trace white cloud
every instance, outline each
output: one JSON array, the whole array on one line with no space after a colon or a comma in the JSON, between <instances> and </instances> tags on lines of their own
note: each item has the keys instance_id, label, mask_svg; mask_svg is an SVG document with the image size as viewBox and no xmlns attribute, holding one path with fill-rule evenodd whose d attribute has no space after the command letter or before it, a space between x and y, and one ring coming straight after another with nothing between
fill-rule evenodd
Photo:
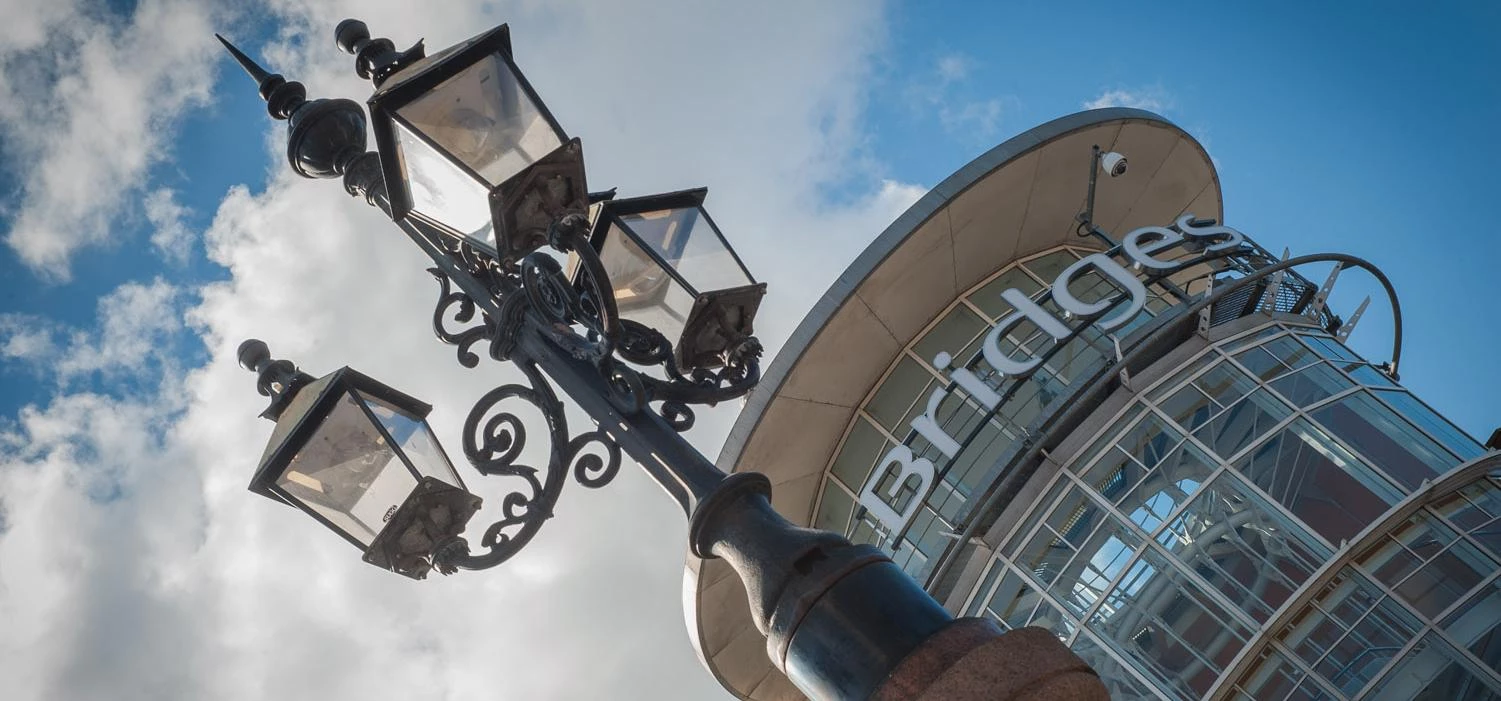
<instances>
[{"instance_id":1,"label":"white cloud","mask_svg":"<svg viewBox=\"0 0 1501 701\"><path fill-rule=\"evenodd\" d=\"M83 247L109 243L120 218L140 214L129 208L132 194L140 194L148 167L171 154L173 127L185 110L207 101L213 70L212 7L196 0L141 0L126 17L92 3L27 0L32 7L6 9L6 29L0 29L0 150L12 175L20 182L20 201L7 208L5 241L29 267L53 279L68 279L72 254Z\"/></svg>"},{"instance_id":2,"label":"white cloud","mask_svg":"<svg viewBox=\"0 0 1501 701\"><path fill-rule=\"evenodd\" d=\"M1149 86L1140 88L1117 88L1104 90L1096 98L1081 103L1084 109L1096 109L1110 107L1128 107L1160 113L1173 108L1173 101L1165 89L1160 86Z\"/></svg>"},{"instance_id":3,"label":"white cloud","mask_svg":"<svg viewBox=\"0 0 1501 701\"><path fill-rule=\"evenodd\" d=\"M680 607L686 520L633 465L601 492L569 484L553 518L522 557L494 571L412 582L363 564L351 547L292 509L244 491L271 425L254 418L263 406L251 375L235 366L234 349L243 338L256 335L312 373L328 372L346 363L436 405L431 421L455 458L462 418L480 393L517 375L494 362L466 371L427 332L436 291L421 254L374 210L345 195L337 182L308 182L287 174L278 144L266 152L277 172L265 192L229 191L203 236L207 256L228 270L228 280L190 291L160 280L127 284L100 304L101 325L82 338L57 331L58 371L78 376L97 370L162 378L151 396L116 398L67 391L20 414L0 438L0 621L0 665L10 699L307 699L352 698L701 699L724 696L692 654ZM894 181L869 182L862 194L836 206L822 194L868 163L860 148L864 77L885 36L878 5L706 5L686 0L643 7L581 2L428 10L407 2L313 4L292 0L273 5L286 40L271 47L241 45L274 69L305 82L314 96L363 96L369 92L328 39L337 20L356 15L403 46L423 35L432 47L445 46L504 19L511 22L518 61L570 132L584 137L594 189L619 185L626 195L709 184L709 208L755 274L772 286L758 326L772 351L847 263L923 190ZM183 332L178 315L158 313L186 306L187 330L202 337L211 357L203 368L157 368L162 339ZM691 436L712 458L728 418L710 411ZM153 82L135 81L116 95L128 113L157 98ZM461 471L495 516L502 481ZM102 176L121 172L121 160L77 162ZM76 238L53 255L43 248L35 261L56 262L87 239ZM251 81L227 71L225 89L253 91ZM36 354L34 340L22 340L15 355ZM163 134L121 136L137 141L171 137Z\"/></svg>"},{"instance_id":4,"label":"white cloud","mask_svg":"<svg viewBox=\"0 0 1501 701\"><path fill-rule=\"evenodd\" d=\"M149 283L127 282L98 299L98 320L92 328L70 328L45 318L32 315L12 314L0 316L0 357L21 362L38 375L49 376L61 387L76 385L79 380L98 379L112 381L167 373L178 365L172 356L174 335L181 329L181 292L174 286L158 278Z\"/></svg>"},{"instance_id":5,"label":"white cloud","mask_svg":"<svg viewBox=\"0 0 1501 701\"><path fill-rule=\"evenodd\" d=\"M161 256L168 261L179 265L187 263L194 252L192 246L195 234L183 223L183 218L189 210L177 202L175 192L164 187L151 192L143 201L144 212L147 219L154 229L150 237L151 243Z\"/></svg>"}]
</instances>

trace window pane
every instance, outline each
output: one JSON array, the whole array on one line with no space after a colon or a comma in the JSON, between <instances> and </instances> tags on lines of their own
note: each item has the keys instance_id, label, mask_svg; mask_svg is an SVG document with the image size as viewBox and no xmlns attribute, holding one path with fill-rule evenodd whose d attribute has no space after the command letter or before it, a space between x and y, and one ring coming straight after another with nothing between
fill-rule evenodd
<instances>
[{"instance_id":1,"label":"window pane","mask_svg":"<svg viewBox=\"0 0 1501 701\"><path fill-rule=\"evenodd\" d=\"M1301 407L1308 407L1354 386L1350 380L1326 363L1319 363L1282 377L1272 382L1272 387L1296 406Z\"/></svg>"},{"instance_id":2,"label":"window pane","mask_svg":"<svg viewBox=\"0 0 1501 701\"><path fill-rule=\"evenodd\" d=\"M1299 337L1320 355L1327 359L1360 362L1361 358L1347 347L1331 338L1307 333L1298 333Z\"/></svg>"},{"instance_id":3,"label":"window pane","mask_svg":"<svg viewBox=\"0 0 1501 701\"><path fill-rule=\"evenodd\" d=\"M872 418L899 437L911 429L902 421L912 407L917 407L917 413L924 411L931 386L940 381L909 356L903 355L896 366L883 382L865 408Z\"/></svg>"},{"instance_id":4,"label":"window pane","mask_svg":"<svg viewBox=\"0 0 1501 701\"><path fill-rule=\"evenodd\" d=\"M1182 435L1154 414L1145 414L1137 425L1129 430L1082 477L1099 492L1114 501L1118 501L1182 441Z\"/></svg>"},{"instance_id":5,"label":"window pane","mask_svg":"<svg viewBox=\"0 0 1501 701\"><path fill-rule=\"evenodd\" d=\"M990 614L1000 621L1009 629L1024 627L1042 597L1033 586L1007 570L1000 578L1000 582L986 608ZM996 569L1003 569L997 564Z\"/></svg>"},{"instance_id":6,"label":"window pane","mask_svg":"<svg viewBox=\"0 0 1501 701\"><path fill-rule=\"evenodd\" d=\"M1013 309L1001 296L1006 289L1016 288L1030 298L1041 290L1041 286L1018 266L1001 274L970 296L971 301L986 314L990 316L992 321L997 321L1011 313Z\"/></svg>"},{"instance_id":7,"label":"window pane","mask_svg":"<svg viewBox=\"0 0 1501 701\"><path fill-rule=\"evenodd\" d=\"M863 418L857 418L852 426L851 431L831 469L833 474L854 492L858 492L864 485L877 460L885 455L891 444L876 428Z\"/></svg>"},{"instance_id":8,"label":"window pane","mask_svg":"<svg viewBox=\"0 0 1501 701\"><path fill-rule=\"evenodd\" d=\"M416 478L386 442L352 394L346 393L276 481L277 486L288 495L329 521L334 526L367 547L417 484Z\"/></svg>"},{"instance_id":9,"label":"window pane","mask_svg":"<svg viewBox=\"0 0 1501 701\"><path fill-rule=\"evenodd\" d=\"M1223 474L1207 487L1171 522L1158 541L1187 566L1256 620L1263 622L1324 562L1328 554L1324 546L1302 539L1303 528L1286 521L1268 504L1249 494L1232 474Z\"/></svg>"},{"instance_id":10,"label":"window pane","mask_svg":"<svg viewBox=\"0 0 1501 701\"><path fill-rule=\"evenodd\" d=\"M1379 518L1401 495L1373 474L1369 468L1304 420L1298 418L1275 436L1236 462L1236 469L1279 502L1306 524L1334 545L1353 537L1368 524Z\"/></svg>"},{"instance_id":11,"label":"window pane","mask_svg":"<svg viewBox=\"0 0 1501 701\"><path fill-rule=\"evenodd\" d=\"M1439 701L1489 701L1501 696L1501 688L1493 687L1484 675L1473 669L1434 633L1429 633L1410 651L1373 688L1375 697L1384 698L1419 699Z\"/></svg>"},{"instance_id":12,"label":"window pane","mask_svg":"<svg viewBox=\"0 0 1501 701\"><path fill-rule=\"evenodd\" d=\"M1053 252L1022 263L1027 268L1041 280L1044 285L1051 285L1063 270L1074 263L1079 258L1066 249Z\"/></svg>"},{"instance_id":13,"label":"window pane","mask_svg":"<svg viewBox=\"0 0 1501 701\"><path fill-rule=\"evenodd\" d=\"M1418 431L1410 424L1363 390L1313 412L1313 417L1333 433L1359 450L1394 480L1410 489L1416 489L1423 480L1435 477L1458 465L1458 459Z\"/></svg>"},{"instance_id":14,"label":"window pane","mask_svg":"<svg viewBox=\"0 0 1501 701\"><path fill-rule=\"evenodd\" d=\"M1447 617L1444 623L1446 630L1483 662L1501 673L1501 580L1493 580L1466 604Z\"/></svg>"},{"instance_id":15,"label":"window pane","mask_svg":"<svg viewBox=\"0 0 1501 701\"><path fill-rule=\"evenodd\" d=\"M1203 593L1194 583L1187 579L1165 558L1148 548L1109 594L1091 622L1091 627L1123 653L1137 661L1165 685L1190 698L1202 697L1250 636L1247 628Z\"/></svg>"},{"instance_id":16,"label":"window pane","mask_svg":"<svg viewBox=\"0 0 1501 701\"><path fill-rule=\"evenodd\" d=\"M396 443L420 476L436 478L452 486L461 487L462 483L425 421L383 400L360 393L356 393L367 405Z\"/></svg>"},{"instance_id":17,"label":"window pane","mask_svg":"<svg viewBox=\"0 0 1501 701\"><path fill-rule=\"evenodd\" d=\"M967 305L959 304L953 309L922 338L914 344L913 351L925 362L931 364L934 356L940 352L948 353L954 358L953 365L961 365L969 360L966 351L973 343L976 349L982 334L989 330L990 324L972 311Z\"/></svg>"},{"instance_id":18,"label":"window pane","mask_svg":"<svg viewBox=\"0 0 1501 701\"><path fill-rule=\"evenodd\" d=\"M1278 423L1291 414L1291 410L1266 389L1258 389L1209 421L1193 433L1221 458L1228 458L1268 433Z\"/></svg>"},{"instance_id":19,"label":"window pane","mask_svg":"<svg viewBox=\"0 0 1501 701\"><path fill-rule=\"evenodd\" d=\"M1379 390L1374 394L1398 410L1403 416L1417 424L1463 460L1473 459L1483 454L1484 450L1473 438L1436 413L1412 395L1404 391L1393 391Z\"/></svg>"},{"instance_id":20,"label":"window pane","mask_svg":"<svg viewBox=\"0 0 1501 701\"><path fill-rule=\"evenodd\" d=\"M854 500L845 492L834 483L828 482L824 486L822 498L814 525L817 529L831 531L842 534L848 533L848 525L854 506Z\"/></svg>"},{"instance_id":21,"label":"window pane","mask_svg":"<svg viewBox=\"0 0 1501 701\"><path fill-rule=\"evenodd\" d=\"M1100 646L1091 634L1083 631L1070 649L1088 664L1099 676L1100 680L1105 686L1112 701L1155 701L1160 698L1129 673L1126 668Z\"/></svg>"},{"instance_id":22,"label":"window pane","mask_svg":"<svg viewBox=\"0 0 1501 701\"><path fill-rule=\"evenodd\" d=\"M712 223L699 207L684 207L619 216L620 220L646 245L650 247L687 282L694 292L733 288L751 284L751 279L727 247Z\"/></svg>"},{"instance_id":23,"label":"window pane","mask_svg":"<svg viewBox=\"0 0 1501 701\"><path fill-rule=\"evenodd\" d=\"M1294 336L1289 335L1270 340L1262 346L1292 370L1297 370L1307 366L1318 360L1314 353L1306 346L1298 341Z\"/></svg>"}]
</instances>

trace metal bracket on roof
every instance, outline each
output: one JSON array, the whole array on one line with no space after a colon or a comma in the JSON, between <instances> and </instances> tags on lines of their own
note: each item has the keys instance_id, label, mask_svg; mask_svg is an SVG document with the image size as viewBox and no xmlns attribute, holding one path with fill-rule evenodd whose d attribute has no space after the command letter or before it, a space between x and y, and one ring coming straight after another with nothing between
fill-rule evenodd
<instances>
[{"instance_id":1,"label":"metal bracket on roof","mask_svg":"<svg viewBox=\"0 0 1501 701\"><path fill-rule=\"evenodd\" d=\"M1342 262L1336 262L1326 280L1320 288L1308 308L1308 314L1316 318L1323 311L1337 279L1344 265Z\"/></svg>"},{"instance_id":2,"label":"metal bracket on roof","mask_svg":"<svg viewBox=\"0 0 1501 701\"><path fill-rule=\"evenodd\" d=\"M1119 364L1123 361L1123 354L1118 336L1114 334L1108 334L1113 346L1114 356L1114 363ZM1122 365L1117 373L1122 387L1129 391L1134 391L1131 386L1131 380L1129 369Z\"/></svg>"},{"instance_id":3,"label":"metal bracket on roof","mask_svg":"<svg viewBox=\"0 0 1501 701\"><path fill-rule=\"evenodd\" d=\"M1275 313L1277 310L1277 298L1286 271L1276 271L1271 277L1263 294L1261 302L1258 306L1258 311L1265 311L1269 313Z\"/></svg>"},{"instance_id":4,"label":"metal bracket on roof","mask_svg":"<svg viewBox=\"0 0 1501 701\"><path fill-rule=\"evenodd\" d=\"M1340 326L1336 333L1336 337L1339 341L1343 342L1349 338L1359 320L1367 308L1371 301L1371 297L1367 296L1356 309L1349 319Z\"/></svg>"},{"instance_id":5,"label":"metal bracket on roof","mask_svg":"<svg viewBox=\"0 0 1501 701\"><path fill-rule=\"evenodd\" d=\"M1207 305L1199 313L1197 333L1201 335L1207 335L1211 325L1211 316L1214 305ZM1208 276L1207 283L1204 294L1205 298L1209 296L1213 293L1214 287L1214 273L1211 271Z\"/></svg>"}]
</instances>

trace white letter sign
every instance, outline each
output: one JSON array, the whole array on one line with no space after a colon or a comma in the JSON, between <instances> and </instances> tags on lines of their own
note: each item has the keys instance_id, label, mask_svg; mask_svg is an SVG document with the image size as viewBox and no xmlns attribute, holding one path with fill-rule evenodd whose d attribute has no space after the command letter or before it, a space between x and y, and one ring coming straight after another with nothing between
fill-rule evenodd
<instances>
[{"instance_id":1,"label":"white letter sign","mask_svg":"<svg viewBox=\"0 0 1501 701\"><path fill-rule=\"evenodd\" d=\"M903 530L921 505L932 484L935 475L933 463L927 459L915 458L909 448L903 444L892 448L874 469L859 493L859 503L878 521L893 532ZM917 476L920 482L913 497L902 512L897 512L887 501L895 499L910 476ZM880 482L894 464L899 465L899 472L884 496L875 492Z\"/></svg>"},{"instance_id":2,"label":"white letter sign","mask_svg":"<svg viewBox=\"0 0 1501 701\"><path fill-rule=\"evenodd\" d=\"M1063 271L1055 280L1052 286L1052 297L1059 307L1070 313L1081 317L1100 312L1110 306L1111 300L1103 299L1088 304L1080 300L1068 289L1069 282L1084 269L1091 266L1115 283L1129 296L1130 300L1124 309L1112 317L1099 319L1095 322L1102 330L1109 331L1122 325L1137 315L1144 306L1147 295L1144 285L1132 274L1106 255L1095 253L1078 260Z\"/></svg>"}]
</instances>

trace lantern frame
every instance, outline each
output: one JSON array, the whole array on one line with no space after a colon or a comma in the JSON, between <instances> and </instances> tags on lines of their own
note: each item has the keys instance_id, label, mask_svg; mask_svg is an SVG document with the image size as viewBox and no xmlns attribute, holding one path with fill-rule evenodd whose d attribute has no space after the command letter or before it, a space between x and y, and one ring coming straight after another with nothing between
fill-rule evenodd
<instances>
[{"instance_id":1,"label":"lantern frame","mask_svg":"<svg viewBox=\"0 0 1501 701\"><path fill-rule=\"evenodd\" d=\"M508 26L504 24L416 62L383 79L367 101L392 219L416 218L502 262L510 263L548 243L548 228L562 213L587 211L588 197L580 139L570 138L514 60ZM399 110L442 86L444 82L491 56L498 57L561 144L503 181L494 184L399 114ZM448 223L414 210L412 191L405 176L396 131L398 124L457 170L487 190L494 245L466 235Z\"/></svg>"},{"instance_id":2,"label":"lantern frame","mask_svg":"<svg viewBox=\"0 0 1501 701\"><path fill-rule=\"evenodd\" d=\"M279 395L267 413L277 422L248 487L250 491L298 509L364 552L364 561L415 579L425 578L431 563L401 551L402 544L397 542L411 527L430 521L430 509L446 505L452 519L439 526L445 529L444 538L457 536L481 505L483 500L469 492L452 461L426 420L431 406L346 366L315 380L301 374L290 386L274 394ZM391 512L368 544L277 484L299 452L308 445L345 397L352 397L362 414L414 481L412 487L395 511ZM432 440L432 446L447 468L443 479L424 473L367 404L374 399L416 418ZM451 477L456 484L449 484L445 478Z\"/></svg>"},{"instance_id":3,"label":"lantern frame","mask_svg":"<svg viewBox=\"0 0 1501 701\"><path fill-rule=\"evenodd\" d=\"M736 344L753 336L753 321L767 287L766 283L758 282L703 205L709 189L702 187L638 197L608 200L599 204L589 236L590 247L597 255L602 255L612 226L616 226L678 285L694 297L694 302L683 322L683 330L679 338L671 339L677 364L684 370L719 367L725 364L727 353L733 351ZM727 287L703 288L689 282L677 266L667 260L656 247L649 244L621 217L674 209L695 209L749 283ZM588 287L580 278L582 267L575 265L572 276L579 291L587 291Z\"/></svg>"}]
</instances>

